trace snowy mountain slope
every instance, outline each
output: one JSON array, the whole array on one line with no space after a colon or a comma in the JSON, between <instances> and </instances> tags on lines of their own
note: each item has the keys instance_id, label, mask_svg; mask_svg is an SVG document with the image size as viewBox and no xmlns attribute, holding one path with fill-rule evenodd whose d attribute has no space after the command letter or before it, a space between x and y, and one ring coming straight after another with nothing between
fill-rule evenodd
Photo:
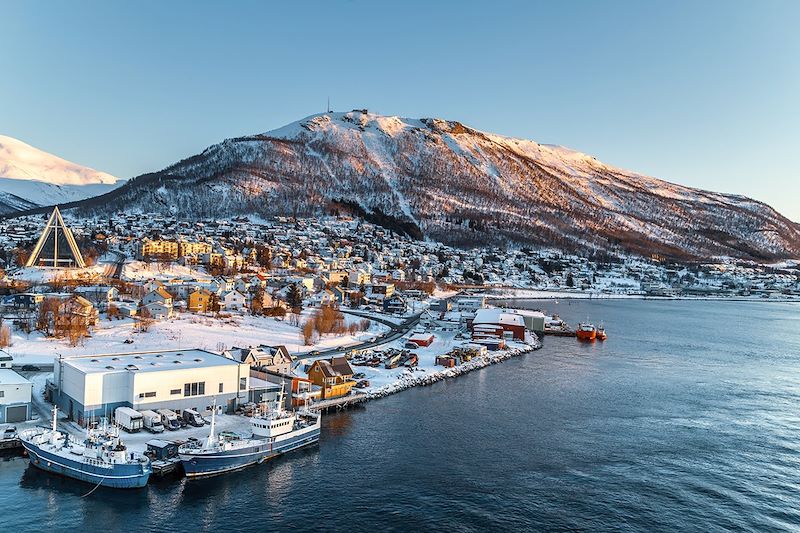
<instances>
[{"instance_id":1,"label":"snowy mountain slope","mask_svg":"<svg viewBox=\"0 0 800 533\"><path fill-rule=\"evenodd\" d=\"M606 165L588 155L565 148L481 132L452 121L436 119L406 119L355 111L315 115L265 134L229 139L159 172L138 177L111 194L80 203L86 210L131 209L164 211L199 217L253 212L263 214L311 214L346 208L361 212L383 224L419 237L423 236L456 245L485 245L512 241L578 250L626 251L640 254L697 259L719 256L751 258L800 257L800 228L765 204L743 197L689 188Z\"/></svg>"},{"instance_id":2,"label":"snowy mountain slope","mask_svg":"<svg viewBox=\"0 0 800 533\"><path fill-rule=\"evenodd\" d=\"M37 207L37 204L24 199L24 198L18 196L7 192L0 192L0 215L3 215L20 211L23 211ZM2 186L0 186L0 191L2 191Z\"/></svg>"},{"instance_id":3,"label":"snowy mountain slope","mask_svg":"<svg viewBox=\"0 0 800 533\"><path fill-rule=\"evenodd\" d=\"M0 135L0 213L6 213L38 206L70 202L103 194L120 185L118 178L109 174L76 164L40 150L13 138Z\"/></svg>"}]
</instances>

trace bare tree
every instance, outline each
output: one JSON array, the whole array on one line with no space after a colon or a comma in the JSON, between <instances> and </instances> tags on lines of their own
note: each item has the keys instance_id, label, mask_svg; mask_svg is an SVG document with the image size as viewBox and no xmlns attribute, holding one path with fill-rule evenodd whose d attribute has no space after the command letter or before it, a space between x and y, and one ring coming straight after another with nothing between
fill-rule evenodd
<instances>
[{"instance_id":1,"label":"bare tree","mask_svg":"<svg viewBox=\"0 0 800 533\"><path fill-rule=\"evenodd\" d=\"M11 331L8 325L4 324L0 327L0 348L6 348L11 346Z\"/></svg>"},{"instance_id":2,"label":"bare tree","mask_svg":"<svg viewBox=\"0 0 800 533\"><path fill-rule=\"evenodd\" d=\"M46 336L50 337L55 335L55 328L60 312L60 299L53 297L48 297L41 302L36 322L36 329L40 331Z\"/></svg>"}]
</instances>

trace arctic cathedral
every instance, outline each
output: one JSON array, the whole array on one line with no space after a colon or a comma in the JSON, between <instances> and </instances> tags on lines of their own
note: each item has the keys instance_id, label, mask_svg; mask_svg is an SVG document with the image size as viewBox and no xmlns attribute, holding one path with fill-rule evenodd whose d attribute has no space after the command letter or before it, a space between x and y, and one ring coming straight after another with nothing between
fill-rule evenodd
<instances>
[{"instance_id":1,"label":"arctic cathedral","mask_svg":"<svg viewBox=\"0 0 800 533\"><path fill-rule=\"evenodd\" d=\"M36 245L27 262L25 267L81 268L85 267L85 263L72 233L65 223L59 210L56 205Z\"/></svg>"}]
</instances>

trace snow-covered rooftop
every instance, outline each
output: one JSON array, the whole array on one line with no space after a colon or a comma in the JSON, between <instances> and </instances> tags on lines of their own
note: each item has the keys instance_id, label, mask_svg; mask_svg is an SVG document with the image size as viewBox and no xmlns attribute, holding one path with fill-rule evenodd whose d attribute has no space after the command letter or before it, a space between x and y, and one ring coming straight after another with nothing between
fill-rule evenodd
<instances>
[{"instance_id":1,"label":"snow-covered rooftop","mask_svg":"<svg viewBox=\"0 0 800 533\"><path fill-rule=\"evenodd\" d=\"M239 363L215 353L199 349L189 349L187 350L174 350L96 355L76 356L65 358L63 363L72 367L85 374L94 373L165 371L192 368L202 368L227 365L235 365Z\"/></svg>"}]
</instances>

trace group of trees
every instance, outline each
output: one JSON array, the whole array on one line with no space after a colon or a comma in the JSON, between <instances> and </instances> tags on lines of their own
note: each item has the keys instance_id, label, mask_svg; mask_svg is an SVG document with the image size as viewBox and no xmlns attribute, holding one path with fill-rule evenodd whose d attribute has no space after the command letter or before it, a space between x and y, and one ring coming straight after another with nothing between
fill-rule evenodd
<instances>
[{"instance_id":1,"label":"group of trees","mask_svg":"<svg viewBox=\"0 0 800 533\"><path fill-rule=\"evenodd\" d=\"M360 331L364 331L368 329L371 322L367 319L352 323L348 325L342 312L332 306L321 306L302 326L301 333L305 345L310 345L321 336L331 334L335 334L339 335L348 333L354 334Z\"/></svg>"},{"instance_id":2,"label":"group of trees","mask_svg":"<svg viewBox=\"0 0 800 533\"><path fill-rule=\"evenodd\" d=\"M48 297L41 302L35 325L36 329L42 332L45 336L68 339L71 346L76 346L89 336L89 322L86 316L76 311L70 307L68 299L64 300L54 297Z\"/></svg>"}]
</instances>

